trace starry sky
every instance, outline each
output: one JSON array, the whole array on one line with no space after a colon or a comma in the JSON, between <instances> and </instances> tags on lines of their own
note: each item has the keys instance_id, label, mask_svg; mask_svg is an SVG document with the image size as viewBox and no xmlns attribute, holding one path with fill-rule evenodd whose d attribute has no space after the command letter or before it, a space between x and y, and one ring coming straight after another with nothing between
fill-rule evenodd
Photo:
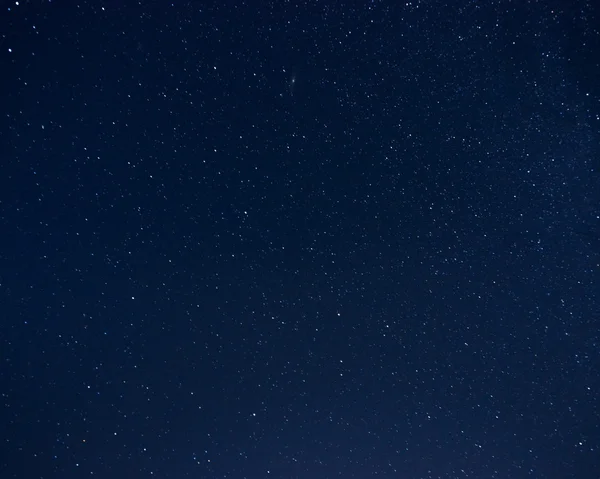
<instances>
[{"instance_id":1,"label":"starry sky","mask_svg":"<svg viewBox=\"0 0 600 479\"><path fill-rule=\"evenodd\" d=\"M468 0L388 1L97 1L23 0L2 3L0 14L0 477L5 478L209 478L255 479L598 478L600 462L600 14L595 0L551 1Z\"/></svg>"}]
</instances>

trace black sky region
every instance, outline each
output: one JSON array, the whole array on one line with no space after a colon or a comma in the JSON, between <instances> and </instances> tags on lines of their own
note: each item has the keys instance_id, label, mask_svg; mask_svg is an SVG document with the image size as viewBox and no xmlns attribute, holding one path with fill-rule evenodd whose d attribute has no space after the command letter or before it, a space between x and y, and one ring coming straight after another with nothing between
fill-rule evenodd
<instances>
[{"instance_id":1,"label":"black sky region","mask_svg":"<svg viewBox=\"0 0 600 479\"><path fill-rule=\"evenodd\" d=\"M597 1L436 0L420 1L100 1L23 0L0 3L0 478L206 478L257 479L600 478L600 18Z\"/></svg>"}]
</instances>

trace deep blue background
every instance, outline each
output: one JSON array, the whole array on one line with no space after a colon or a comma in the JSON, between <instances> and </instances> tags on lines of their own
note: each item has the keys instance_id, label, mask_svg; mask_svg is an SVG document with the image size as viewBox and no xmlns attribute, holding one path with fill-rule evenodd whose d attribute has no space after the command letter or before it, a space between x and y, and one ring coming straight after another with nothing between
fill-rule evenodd
<instances>
[{"instance_id":1,"label":"deep blue background","mask_svg":"<svg viewBox=\"0 0 600 479\"><path fill-rule=\"evenodd\" d=\"M600 177L600 18L593 1L555 2L247 2L30 2L3 4L0 19L0 388L2 398L0 476L8 478L154 477L243 478L597 478L600 467Z\"/></svg>"}]
</instances>

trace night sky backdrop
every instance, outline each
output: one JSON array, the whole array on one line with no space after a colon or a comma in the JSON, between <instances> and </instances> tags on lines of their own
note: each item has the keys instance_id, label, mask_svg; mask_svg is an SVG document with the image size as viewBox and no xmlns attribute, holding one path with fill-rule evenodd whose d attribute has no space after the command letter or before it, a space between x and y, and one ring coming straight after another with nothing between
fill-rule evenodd
<instances>
[{"instance_id":1,"label":"night sky backdrop","mask_svg":"<svg viewBox=\"0 0 600 479\"><path fill-rule=\"evenodd\" d=\"M0 14L0 478L203 478L260 479L600 478L600 16L596 0L582 1L232 1L20 1L2 2Z\"/></svg>"}]
</instances>

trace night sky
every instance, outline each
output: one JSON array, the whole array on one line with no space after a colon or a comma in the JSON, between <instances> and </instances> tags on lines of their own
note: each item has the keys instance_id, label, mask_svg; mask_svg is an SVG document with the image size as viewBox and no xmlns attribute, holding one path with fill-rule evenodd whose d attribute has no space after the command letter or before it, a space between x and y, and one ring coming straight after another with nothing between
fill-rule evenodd
<instances>
[{"instance_id":1,"label":"night sky","mask_svg":"<svg viewBox=\"0 0 600 479\"><path fill-rule=\"evenodd\" d=\"M600 478L600 5L595 1L281 1L95 1L2 1L0 16L0 478L205 478L260 479Z\"/></svg>"}]
</instances>

